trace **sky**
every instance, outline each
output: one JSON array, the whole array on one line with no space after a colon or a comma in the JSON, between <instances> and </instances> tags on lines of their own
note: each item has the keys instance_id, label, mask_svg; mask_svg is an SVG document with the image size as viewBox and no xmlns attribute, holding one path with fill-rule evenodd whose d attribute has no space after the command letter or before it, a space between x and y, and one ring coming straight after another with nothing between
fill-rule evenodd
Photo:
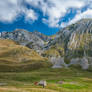
<instances>
[{"instance_id":1,"label":"sky","mask_svg":"<svg viewBox=\"0 0 92 92\"><path fill-rule=\"evenodd\" d=\"M12 31L16 29L24 29L32 32L36 30L46 35L53 35L61 29L78 21L84 18L92 18L92 0L0 0L0 32L3 31Z\"/></svg>"}]
</instances>

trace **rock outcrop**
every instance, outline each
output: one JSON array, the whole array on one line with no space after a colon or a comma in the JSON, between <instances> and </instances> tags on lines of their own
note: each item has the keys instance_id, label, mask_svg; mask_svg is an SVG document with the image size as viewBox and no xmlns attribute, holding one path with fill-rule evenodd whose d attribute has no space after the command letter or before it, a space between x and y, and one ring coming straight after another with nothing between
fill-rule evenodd
<instances>
[{"instance_id":1,"label":"rock outcrop","mask_svg":"<svg viewBox=\"0 0 92 92\"><path fill-rule=\"evenodd\" d=\"M87 70L89 67L89 63L87 58L86 57L80 58L71 59L70 65L69 63L68 66L74 65L78 65L81 66L82 69Z\"/></svg>"},{"instance_id":2,"label":"rock outcrop","mask_svg":"<svg viewBox=\"0 0 92 92\"><path fill-rule=\"evenodd\" d=\"M45 36L38 32L38 35L36 31L36 33L34 32L28 32L27 30L19 29L14 30L16 31L8 32L1 32L0 34L0 38L3 39L10 39L15 41L21 45L23 45L35 50L39 51L40 50L44 47L45 41L48 41L50 39L46 36Z\"/></svg>"},{"instance_id":3,"label":"rock outcrop","mask_svg":"<svg viewBox=\"0 0 92 92\"><path fill-rule=\"evenodd\" d=\"M55 47L61 47L63 49L63 54L60 55L63 55L64 58L67 58L67 60L71 60L71 63L73 63L81 65L82 69L88 69L89 66L92 66L92 63L88 63L91 62L92 62L90 59L87 58L92 57L92 19L83 19L74 24L68 26L60 30L56 35L55 39L49 42L48 46L46 47L49 49L54 46ZM60 50L58 50L61 54Z\"/></svg>"},{"instance_id":4,"label":"rock outcrop","mask_svg":"<svg viewBox=\"0 0 92 92\"><path fill-rule=\"evenodd\" d=\"M52 68L62 68L67 67L67 64L65 64L64 59L63 57L52 57L51 60L50 60L53 65Z\"/></svg>"}]
</instances>

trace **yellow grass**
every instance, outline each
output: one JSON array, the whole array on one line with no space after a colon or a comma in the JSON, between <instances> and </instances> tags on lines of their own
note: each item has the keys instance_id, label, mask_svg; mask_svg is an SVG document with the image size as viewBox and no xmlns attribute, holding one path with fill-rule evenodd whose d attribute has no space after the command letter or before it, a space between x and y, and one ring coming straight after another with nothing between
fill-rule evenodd
<instances>
[{"instance_id":1,"label":"yellow grass","mask_svg":"<svg viewBox=\"0 0 92 92\"><path fill-rule=\"evenodd\" d=\"M38 53L33 50L26 47L25 46L17 45L14 41L10 40L6 39L8 40L0 40L0 61L5 60L11 61L14 62L15 61L19 62L23 61L21 62L26 61L33 60L37 60L40 61L38 60L43 60L45 59L38 54Z\"/></svg>"}]
</instances>

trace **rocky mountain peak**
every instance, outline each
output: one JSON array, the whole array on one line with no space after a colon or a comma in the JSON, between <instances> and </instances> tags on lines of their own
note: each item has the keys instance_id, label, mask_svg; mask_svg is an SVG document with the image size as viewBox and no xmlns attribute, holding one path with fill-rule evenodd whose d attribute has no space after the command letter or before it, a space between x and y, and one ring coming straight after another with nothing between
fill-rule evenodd
<instances>
[{"instance_id":1,"label":"rocky mountain peak","mask_svg":"<svg viewBox=\"0 0 92 92\"><path fill-rule=\"evenodd\" d=\"M17 42L21 45L28 46L28 47L33 49L38 50L42 48L43 48L44 44L44 40L39 36L43 34L39 34L39 32L35 34L34 32L30 32L26 30L22 29L17 29L11 32L1 32L0 34L0 38L7 39L11 39ZM43 37L44 39L44 36ZM45 35L45 37L46 37L46 36ZM45 40L46 40L46 39L45 38Z\"/></svg>"},{"instance_id":2,"label":"rocky mountain peak","mask_svg":"<svg viewBox=\"0 0 92 92\"><path fill-rule=\"evenodd\" d=\"M81 56L84 56L85 54L89 56L92 55L91 53L92 49L92 19L83 19L74 24L68 26L62 29L56 34L56 38L49 43L49 46L57 45L58 46L62 46L60 47L64 48L65 52L65 54L69 56L69 54L70 52L72 57L72 55L74 56L78 56L76 55ZM76 51L76 54L75 53Z\"/></svg>"}]
</instances>

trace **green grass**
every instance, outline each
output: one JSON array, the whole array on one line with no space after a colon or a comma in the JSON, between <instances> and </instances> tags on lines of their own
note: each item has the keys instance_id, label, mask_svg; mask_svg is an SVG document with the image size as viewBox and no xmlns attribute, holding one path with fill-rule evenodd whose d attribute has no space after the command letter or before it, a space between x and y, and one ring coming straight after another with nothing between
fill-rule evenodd
<instances>
[{"instance_id":1,"label":"green grass","mask_svg":"<svg viewBox=\"0 0 92 92\"><path fill-rule=\"evenodd\" d=\"M87 86L86 85L74 84L63 84L62 86L63 88L74 89L78 89L87 88Z\"/></svg>"},{"instance_id":2,"label":"green grass","mask_svg":"<svg viewBox=\"0 0 92 92\"><path fill-rule=\"evenodd\" d=\"M23 72L0 72L0 83L6 83L8 84L4 86L0 86L0 92L92 92L92 73L87 71L79 70L74 68L64 69L57 69L45 68L41 68L43 69L33 70L35 71ZM47 82L47 87L43 89L41 86L36 86L35 87L34 82L38 81L39 82L41 80L46 80ZM63 81L63 84L58 84L59 81Z\"/></svg>"}]
</instances>

